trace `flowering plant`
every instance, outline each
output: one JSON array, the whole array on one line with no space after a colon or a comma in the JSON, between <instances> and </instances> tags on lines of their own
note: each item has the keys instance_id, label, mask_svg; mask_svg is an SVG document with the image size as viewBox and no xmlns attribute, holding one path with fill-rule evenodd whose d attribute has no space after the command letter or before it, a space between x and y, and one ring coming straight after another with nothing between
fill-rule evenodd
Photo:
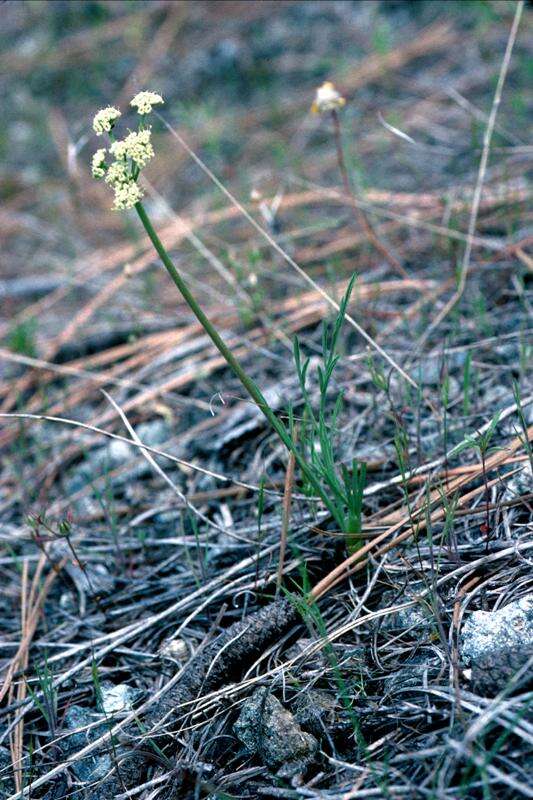
<instances>
[{"instance_id":1,"label":"flowering plant","mask_svg":"<svg viewBox=\"0 0 533 800\"><path fill-rule=\"evenodd\" d=\"M315 98L310 109L315 113L324 113L341 109L346 103L345 99L336 88L332 82L327 81L317 88Z\"/></svg>"},{"instance_id":2,"label":"flowering plant","mask_svg":"<svg viewBox=\"0 0 533 800\"><path fill-rule=\"evenodd\" d=\"M108 133L111 142L109 149L99 148L92 157L92 174L97 179L102 179L114 189L114 210L135 209L155 249L171 278L187 303L227 363L241 382L248 394L261 411L273 430L293 456L307 482L322 500L325 506L342 529L349 527L346 516L341 508L342 503L351 504L341 492L341 504L335 494L339 494L338 482L306 458L304 454L297 446L291 424L288 428L269 405L256 383L245 371L203 310L179 273L156 232L142 203L143 192L138 182L141 171L155 155L151 140L151 127L145 125L145 117L151 112L154 105L164 103L163 98L155 92L144 91L137 94L130 104L142 118L137 131L130 131L124 139L116 139L113 132L116 121L121 115L121 111L111 106L98 112L94 118L93 127L97 135ZM353 278L339 313L339 326L344 316L353 283ZM344 100L337 93L336 108L344 104ZM323 95L320 102L327 102Z\"/></svg>"}]
</instances>

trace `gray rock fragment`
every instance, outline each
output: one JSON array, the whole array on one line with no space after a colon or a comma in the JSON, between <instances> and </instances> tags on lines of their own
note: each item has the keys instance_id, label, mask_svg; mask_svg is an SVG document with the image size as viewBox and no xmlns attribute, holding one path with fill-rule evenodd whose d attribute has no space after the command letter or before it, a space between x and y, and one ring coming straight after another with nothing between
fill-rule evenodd
<instances>
[{"instance_id":1,"label":"gray rock fragment","mask_svg":"<svg viewBox=\"0 0 533 800\"><path fill-rule=\"evenodd\" d=\"M99 709L107 715L110 715L131 710L136 700L140 697L141 693L138 689L135 689L126 684L114 684L109 681L103 681L101 684L101 698L99 704Z\"/></svg>"},{"instance_id":2,"label":"gray rock fragment","mask_svg":"<svg viewBox=\"0 0 533 800\"><path fill-rule=\"evenodd\" d=\"M260 410L253 404L248 403L237 407L221 425L215 442L211 436L202 439L196 443L201 452L209 453L223 451L229 447L235 445L240 439L261 428L264 424L264 418ZM264 389L263 394L268 405L275 410L279 409L283 401L283 395L280 386L272 386Z\"/></svg>"},{"instance_id":3,"label":"gray rock fragment","mask_svg":"<svg viewBox=\"0 0 533 800\"><path fill-rule=\"evenodd\" d=\"M427 626L431 621L429 609L421 604L402 609L383 618L381 626L383 630L395 630L408 631L421 626Z\"/></svg>"},{"instance_id":4,"label":"gray rock fragment","mask_svg":"<svg viewBox=\"0 0 533 800\"><path fill-rule=\"evenodd\" d=\"M494 694L503 689L533 654L533 593L495 611L474 611L465 623L462 630L462 646L461 653L463 662L470 670L471 687L480 694ZM531 680L531 670L526 670L516 686L522 688Z\"/></svg>"},{"instance_id":5,"label":"gray rock fragment","mask_svg":"<svg viewBox=\"0 0 533 800\"><path fill-rule=\"evenodd\" d=\"M64 739L62 746L65 754L71 757L77 752L103 735L108 729L107 724L94 724L101 719L101 715L93 713L87 709L73 704L65 714L65 726L74 732ZM71 764L71 769L78 780L85 782L99 780L103 778L111 768L111 759L109 755L100 753L88 756Z\"/></svg>"},{"instance_id":6,"label":"gray rock fragment","mask_svg":"<svg viewBox=\"0 0 533 800\"><path fill-rule=\"evenodd\" d=\"M314 736L303 731L292 713L285 709L279 700L266 689L258 689L244 704L234 728L236 735L250 753L258 756L266 766L277 771L279 777L292 778L296 784L316 755L319 746Z\"/></svg>"},{"instance_id":7,"label":"gray rock fragment","mask_svg":"<svg viewBox=\"0 0 533 800\"><path fill-rule=\"evenodd\" d=\"M302 679L309 677L316 671L327 669L328 665L327 659L322 650L317 651L313 650L314 640L308 637L302 636L293 644L288 648L286 653L287 659L298 659L299 673Z\"/></svg>"},{"instance_id":8,"label":"gray rock fragment","mask_svg":"<svg viewBox=\"0 0 533 800\"><path fill-rule=\"evenodd\" d=\"M104 564L87 562L82 565L73 561L71 552L66 541L62 539L52 543L49 549L49 555L57 562L66 557L65 569L75 586L80 598L80 614L85 614L86 597L92 598L107 594L113 590L115 583L115 579Z\"/></svg>"},{"instance_id":9,"label":"gray rock fragment","mask_svg":"<svg viewBox=\"0 0 533 800\"><path fill-rule=\"evenodd\" d=\"M104 445L89 452L82 464L74 469L66 482L67 490L71 495L80 491L97 476L101 476L131 463L131 467L125 473L114 477L112 482L116 486L127 485L134 478L139 478L151 472L151 468L144 460L138 448L120 439L112 439ZM157 448L171 437L171 429L165 421L157 419L138 425L136 432L142 443L150 447ZM168 469L168 461L160 456L154 456L157 462ZM89 509L84 510L89 514Z\"/></svg>"},{"instance_id":10,"label":"gray rock fragment","mask_svg":"<svg viewBox=\"0 0 533 800\"><path fill-rule=\"evenodd\" d=\"M405 588L400 594L396 591L387 590L382 593L379 605L380 609L392 608L401 605L407 601L416 601L415 605L400 609L377 619L375 624L378 629L385 630L395 630L408 631L414 629L418 629L422 626L429 627L434 621L434 616L427 602L423 601L420 597L423 587L418 585Z\"/></svg>"}]
</instances>

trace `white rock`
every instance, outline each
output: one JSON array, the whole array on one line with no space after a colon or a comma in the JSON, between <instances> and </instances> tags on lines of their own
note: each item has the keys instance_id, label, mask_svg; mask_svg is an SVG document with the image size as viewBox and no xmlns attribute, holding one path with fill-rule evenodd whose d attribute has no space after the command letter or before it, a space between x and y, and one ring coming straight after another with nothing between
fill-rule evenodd
<instances>
[{"instance_id":1,"label":"white rock","mask_svg":"<svg viewBox=\"0 0 533 800\"><path fill-rule=\"evenodd\" d=\"M472 663L490 653L518 648L523 649L533 646L533 593L496 611L489 612L483 611L474 611L465 623L462 630L462 655L467 663Z\"/></svg>"}]
</instances>

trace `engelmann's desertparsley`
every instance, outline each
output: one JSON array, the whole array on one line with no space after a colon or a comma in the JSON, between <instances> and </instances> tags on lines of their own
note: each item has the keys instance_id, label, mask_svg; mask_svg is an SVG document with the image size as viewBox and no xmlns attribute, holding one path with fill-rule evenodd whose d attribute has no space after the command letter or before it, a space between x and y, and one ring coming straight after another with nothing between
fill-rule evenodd
<instances>
[{"instance_id":1,"label":"engelmann's desertparsley","mask_svg":"<svg viewBox=\"0 0 533 800\"><path fill-rule=\"evenodd\" d=\"M105 167L106 149L104 148L99 148L94 154L92 158L92 173L93 177L99 179L104 177L106 173Z\"/></svg>"},{"instance_id":2,"label":"engelmann's desertparsley","mask_svg":"<svg viewBox=\"0 0 533 800\"><path fill-rule=\"evenodd\" d=\"M162 104L164 103L163 98L157 93L149 91L140 92L131 100L130 105L137 108L139 115L145 115L151 113L153 105Z\"/></svg>"},{"instance_id":3,"label":"engelmann's desertparsley","mask_svg":"<svg viewBox=\"0 0 533 800\"><path fill-rule=\"evenodd\" d=\"M130 131L124 139L115 139L112 132L116 121L122 114L118 109L110 106L99 111L94 117L93 127L98 136L107 131L112 142L109 148L112 163L107 163L106 158L108 151L104 148L97 150L92 159L92 173L95 178L103 180L114 189L114 210L124 210L135 207L144 195L138 183L140 172L155 155L151 139L152 132L150 127L144 127L144 118L140 123L140 128L136 131ZM140 92L130 104L138 106L139 112L143 117L151 111L153 104L164 102L161 96L153 92Z\"/></svg>"},{"instance_id":4,"label":"engelmann's desertparsley","mask_svg":"<svg viewBox=\"0 0 533 800\"><path fill-rule=\"evenodd\" d=\"M336 520L342 525L344 518L339 512L335 499L330 496L319 475L298 448L290 430L271 408L254 380L249 377L198 302L175 266L159 237L141 201L143 194L137 183L141 171L154 154L151 142L151 129L144 124L144 117L151 111L154 104L163 102L163 97L152 92L141 92L131 101L131 105L138 108L141 119L138 131L130 132L123 140L118 140L110 133L111 145L109 149L113 162L108 165L105 159L106 151L98 151L93 158L93 174L98 178L104 178L106 183L112 186L115 195L113 209L118 210L135 209L144 228L170 277L214 344L283 443L292 453L304 476ZM104 124L111 124L117 116L111 120L105 109L96 115L94 125L98 133ZM344 104L344 100L334 90L334 98L338 108ZM347 295L340 313L343 318L348 299ZM324 101L324 90L319 100ZM333 101L329 89L329 102Z\"/></svg>"},{"instance_id":5,"label":"engelmann's desertparsley","mask_svg":"<svg viewBox=\"0 0 533 800\"><path fill-rule=\"evenodd\" d=\"M114 185L115 194L113 206L114 210L124 210L132 208L142 199L143 193L140 187L133 181L130 181Z\"/></svg>"},{"instance_id":6,"label":"engelmann's desertparsley","mask_svg":"<svg viewBox=\"0 0 533 800\"><path fill-rule=\"evenodd\" d=\"M113 128L117 119L121 116L121 112L113 106L109 106L100 110L95 116L93 120L93 128L97 136L107 132L108 134Z\"/></svg>"},{"instance_id":7,"label":"engelmann's desertparsley","mask_svg":"<svg viewBox=\"0 0 533 800\"><path fill-rule=\"evenodd\" d=\"M141 170L155 154L151 142L151 128L147 128L136 132L132 132L122 141L118 141L113 144L110 149L112 154L119 159L131 159Z\"/></svg>"},{"instance_id":8,"label":"engelmann's desertparsley","mask_svg":"<svg viewBox=\"0 0 533 800\"><path fill-rule=\"evenodd\" d=\"M346 101L338 91L332 82L326 81L316 91L315 99L311 107L312 113L324 113L341 109L345 105Z\"/></svg>"},{"instance_id":9,"label":"engelmann's desertparsley","mask_svg":"<svg viewBox=\"0 0 533 800\"><path fill-rule=\"evenodd\" d=\"M378 251L403 278L409 278L408 274L398 259L383 243L375 232L364 211L359 205L351 187L349 176L346 166L340 124L339 111L345 106L346 101L332 82L327 81L317 88L315 98L311 108L312 112L318 114L329 114L333 123L338 165L341 173L345 192L354 200L354 213L359 225L365 232L369 240ZM411 382L405 374L403 375Z\"/></svg>"},{"instance_id":10,"label":"engelmann's desertparsley","mask_svg":"<svg viewBox=\"0 0 533 800\"><path fill-rule=\"evenodd\" d=\"M109 166L105 175L105 182L113 187L117 185L129 182L130 178L127 163L124 161L115 161Z\"/></svg>"}]
</instances>

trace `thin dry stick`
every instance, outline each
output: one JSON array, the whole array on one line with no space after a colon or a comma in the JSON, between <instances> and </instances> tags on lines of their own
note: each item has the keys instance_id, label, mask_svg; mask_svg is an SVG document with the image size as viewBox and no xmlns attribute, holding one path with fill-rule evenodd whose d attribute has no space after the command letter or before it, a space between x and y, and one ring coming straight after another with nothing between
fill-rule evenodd
<instances>
[{"instance_id":1,"label":"thin dry stick","mask_svg":"<svg viewBox=\"0 0 533 800\"><path fill-rule=\"evenodd\" d=\"M22 757L23 749L24 719L22 717L10 735L10 744L11 758L13 769L14 780L17 791L20 791L22 787L22 777L19 765ZM25 638L27 630L28 604L28 568L29 564L28 559L24 559L22 571L21 590L21 641ZM11 703L15 694L17 701L22 701L25 696L25 691L24 672L27 666L28 660L28 654L26 650L21 659L19 665L22 672L21 678L17 686L11 685L9 693L9 698Z\"/></svg>"},{"instance_id":2,"label":"thin dry stick","mask_svg":"<svg viewBox=\"0 0 533 800\"><path fill-rule=\"evenodd\" d=\"M474 587L482 579L478 574L471 578L457 592L453 607L452 626L453 633L451 666L452 674L452 683L456 699L455 707L460 721L464 726L464 718L461 700L461 690L459 678L459 666L460 662L459 643L460 608L462 599L470 589Z\"/></svg>"},{"instance_id":3,"label":"thin dry stick","mask_svg":"<svg viewBox=\"0 0 533 800\"><path fill-rule=\"evenodd\" d=\"M429 336L440 324L461 298L464 292L468 275L472 248L484 181L489 157L491 142L504 85L524 6L524 0L519 0L516 6L515 13L500 71L491 109L484 135L483 146L472 203L465 249L463 256L458 287L456 291L427 329L420 341L417 349L421 348Z\"/></svg>"},{"instance_id":4,"label":"thin dry stick","mask_svg":"<svg viewBox=\"0 0 533 800\"><path fill-rule=\"evenodd\" d=\"M15 655L12 659L7 670L3 685L0 691L0 703L11 686L14 674L23 662L35 633L39 619L40 610L49 591L58 574L64 566L66 559L63 559L47 576L42 587L37 595L34 603L27 615L25 628L22 639Z\"/></svg>"},{"instance_id":5,"label":"thin dry stick","mask_svg":"<svg viewBox=\"0 0 533 800\"><path fill-rule=\"evenodd\" d=\"M8 701L10 705L15 699L19 706L24 703L27 693L27 687L25 676L29 660L29 650L45 595L39 592L41 576L47 560L46 556L42 553L36 568L31 585L28 592L29 561L25 559L23 563L21 590L21 646L10 666L2 692L3 696L8 688ZM15 785L19 793L23 789L23 776L21 770L23 758L24 715L15 724L9 736L11 755ZM13 681L14 670L18 668L21 674L20 679L16 685ZM51 572L53 581L56 574Z\"/></svg>"},{"instance_id":6,"label":"thin dry stick","mask_svg":"<svg viewBox=\"0 0 533 800\"><path fill-rule=\"evenodd\" d=\"M154 112L168 130L200 168L240 212L245 218L282 258L338 312L340 308L338 303L309 276L250 214L231 192L223 184L196 153L192 149L183 138L165 119L159 112ZM416 382L401 368L349 314L345 314L345 318L366 341L372 347L412 386L418 390Z\"/></svg>"},{"instance_id":7,"label":"thin dry stick","mask_svg":"<svg viewBox=\"0 0 533 800\"><path fill-rule=\"evenodd\" d=\"M409 277L407 272L398 260L379 239L365 213L359 205L351 186L344 156L339 116L336 109L332 109L331 114L333 121L337 158L345 192L353 201L353 207L355 215L359 224L363 229L372 244L398 274L405 278Z\"/></svg>"}]
</instances>

